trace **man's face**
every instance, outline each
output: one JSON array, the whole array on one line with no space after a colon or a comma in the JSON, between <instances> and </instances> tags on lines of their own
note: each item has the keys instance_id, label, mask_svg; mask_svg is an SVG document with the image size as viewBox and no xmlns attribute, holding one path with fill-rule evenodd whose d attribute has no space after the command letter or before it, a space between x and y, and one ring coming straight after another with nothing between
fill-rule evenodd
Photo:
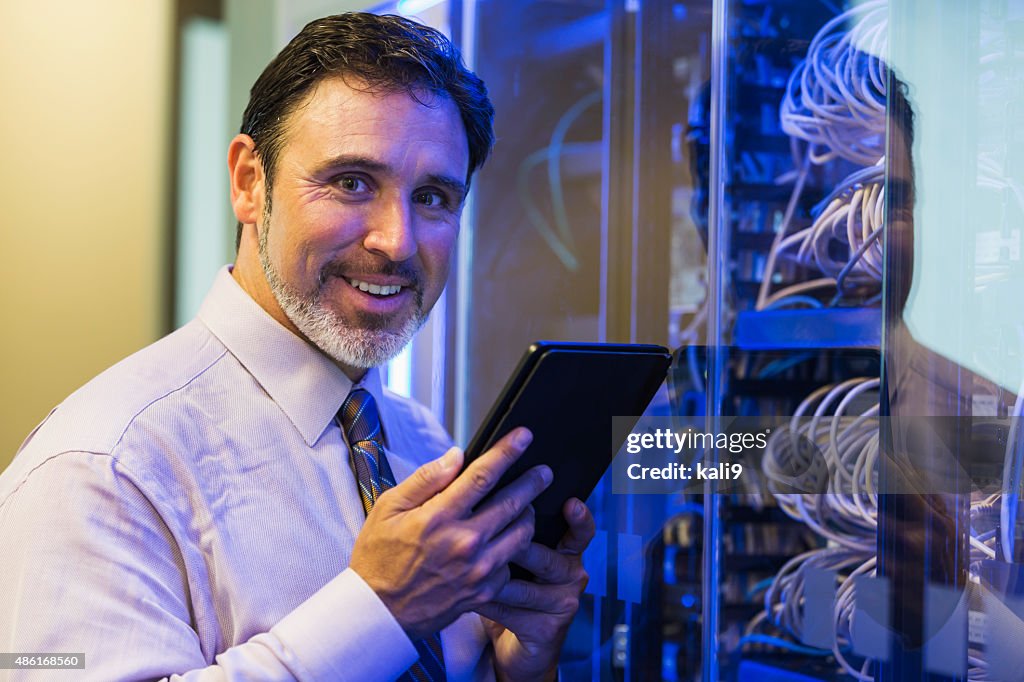
<instances>
[{"instance_id":1,"label":"man's face","mask_svg":"<svg viewBox=\"0 0 1024 682\"><path fill-rule=\"evenodd\" d=\"M259 230L259 258L268 284L283 312L308 339L345 367L364 368L380 365L398 353L424 321L446 283L465 195L468 160L467 137L456 105L448 98L422 92L423 105L405 93L381 94L359 91L337 77L324 80L289 117L274 175L270 206L265 206Z\"/></svg>"}]
</instances>

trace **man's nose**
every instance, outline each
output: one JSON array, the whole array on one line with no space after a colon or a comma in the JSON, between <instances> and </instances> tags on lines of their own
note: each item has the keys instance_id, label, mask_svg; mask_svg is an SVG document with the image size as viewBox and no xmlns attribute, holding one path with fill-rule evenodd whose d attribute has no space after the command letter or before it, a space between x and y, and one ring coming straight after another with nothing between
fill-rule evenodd
<instances>
[{"instance_id":1,"label":"man's nose","mask_svg":"<svg viewBox=\"0 0 1024 682\"><path fill-rule=\"evenodd\" d=\"M397 198L378 201L371 213L367 233L364 239L364 247L368 250L396 262L408 260L416 253L417 249L413 221L413 211L410 203Z\"/></svg>"}]
</instances>

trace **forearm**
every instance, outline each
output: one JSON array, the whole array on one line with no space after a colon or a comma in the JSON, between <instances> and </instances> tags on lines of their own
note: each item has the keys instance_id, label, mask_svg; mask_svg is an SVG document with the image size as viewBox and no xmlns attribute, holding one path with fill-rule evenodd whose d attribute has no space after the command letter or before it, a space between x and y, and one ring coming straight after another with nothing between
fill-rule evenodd
<instances>
[{"instance_id":1,"label":"forearm","mask_svg":"<svg viewBox=\"0 0 1024 682\"><path fill-rule=\"evenodd\" d=\"M205 582L190 582L173 535L146 496L104 457L84 453L66 455L37 469L0 507L0 542L12 549L0 564L0 612L0 641L13 652L84 652L86 667L74 679L294 680L315 679L370 680L396 676L416 659L415 648L384 605L355 572L345 570L271 626L247 627L245 620L233 620L233 605L214 611L209 606L212 588ZM0 680L23 679L19 671L0 671ZM238 630L249 633L244 641L230 640Z\"/></svg>"}]
</instances>

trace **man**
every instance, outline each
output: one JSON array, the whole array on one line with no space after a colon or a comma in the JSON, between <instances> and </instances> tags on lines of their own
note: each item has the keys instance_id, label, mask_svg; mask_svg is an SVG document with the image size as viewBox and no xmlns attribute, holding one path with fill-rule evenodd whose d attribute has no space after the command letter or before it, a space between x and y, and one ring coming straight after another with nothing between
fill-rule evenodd
<instances>
[{"instance_id":1,"label":"man","mask_svg":"<svg viewBox=\"0 0 1024 682\"><path fill-rule=\"evenodd\" d=\"M383 390L376 367L398 353L421 324L445 285L468 183L492 146L492 110L484 88L441 34L403 19L356 14L331 17L310 23L261 74L228 155L233 208L240 224L237 260L220 273L196 320L100 375L61 404L28 439L0 481L0 534L7 556L0 566L0 651L85 652L85 670L73 679L224 679L311 680L554 679L557 656L586 580L579 556L593 535L593 519L578 499L565 504L570 529L557 552L529 542L534 527L530 503L551 481L547 467L534 468L483 505L477 505L529 443L529 431L517 429L461 474L462 454L424 408ZM508 580L512 560L535 573L537 583Z\"/></svg>"}]
</instances>

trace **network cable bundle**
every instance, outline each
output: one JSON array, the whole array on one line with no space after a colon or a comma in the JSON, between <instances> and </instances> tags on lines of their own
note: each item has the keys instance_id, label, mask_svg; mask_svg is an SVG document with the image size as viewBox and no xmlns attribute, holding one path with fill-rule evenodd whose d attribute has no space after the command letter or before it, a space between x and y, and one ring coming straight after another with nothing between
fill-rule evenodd
<instances>
[{"instance_id":1,"label":"network cable bundle","mask_svg":"<svg viewBox=\"0 0 1024 682\"><path fill-rule=\"evenodd\" d=\"M797 306L815 308L842 304L847 297L866 305L879 301L883 267L884 190L887 68L884 62L887 3L878 0L861 4L827 22L811 41L807 56L791 73L780 109L781 128L790 136L796 170L793 189L780 227L772 240L755 307L760 310ZM799 404L788 426L773 433L764 454L762 470L778 506L790 517L805 524L821 538L821 545L789 560L763 592L764 609L746 626L741 645L832 658L847 675L857 680L873 680L871 660L851 655L852 622L855 610L855 577L876 574L879 378L857 377L815 389ZM804 645L804 576L811 569L829 570L840 576L833 613L835 637L830 651ZM838 162L855 168L811 209L809 225L796 226L796 211L813 168ZM780 259L802 267L790 273L808 272L816 275L772 289Z\"/></svg>"},{"instance_id":2,"label":"network cable bundle","mask_svg":"<svg viewBox=\"0 0 1024 682\"><path fill-rule=\"evenodd\" d=\"M991 634L998 610L986 607L986 598L1014 603L1024 596L1024 543L1021 539L1019 497L1024 487L1024 396L1007 404L1005 363L1024 343L1017 324L973 330L977 366L957 361L955 378L928 364L956 363L935 353L909 368L899 355L889 375L889 394L882 396L879 356L886 214L887 130L912 131L914 96L932 91L907 89L888 72L889 7L885 1L744 0L730 4L723 117L724 144L716 251L717 279L708 283L716 301L713 318L703 306L679 329L678 414L711 414L786 420L773 434L742 490L720 495L711 506L719 526L696 514L670 520L691 530L707 522L708 539L695 532L669 534L664 603L675 602L674 624L696 622L702 614L691 598L699 585L717 601L711 610L723 680L745 682L765 679L815 681L920 679L915 668L942 676L927 658L946 645L928 611L952 596L971 630L947 651L952 678L982 681L1020 677L997 669L1005 660ZM963 245L974 294L1010 286L1020 272L1020 225L1024 215L1024 185L1013 177L1019 165L1021 96L1022 9L996 1L969 26L955 59L979 60L975 89L979 109L960 152L971 156L956 172L978 185L978 211L966 218L978 241ZM968 433L940 434L961 440L943 441L969 476L957 478L956 485L981 482L987 493L922 489L919 495L881 495L880 479L921 482L946 473L944 454L929 450L935 435L881 421L882 411L902 417L919 396L975 418ZM934 178L934 110L917 132L917 181ZM917 214L917 236L937 204L913 203L911 193L891 218L896 222ZM690 132L696 141L714 129L710 116L690 111ZM892 613L872 632L863 628L881 599ZM696 550L715 541L713 562L694 567ZM884 338L893 350L916 349L898 334ZM902 8L898 36L919 16ZM664 679L694 679L680 656L672 670L690 673ZM902 470L897 456L905 454L918 471ZM913 186L893 182L891 200ZM908 168L894 168L900 180L915 181ZM875 358L874 365L849 360L858 354ZM712 573L718 593L700 580Z\"/></svg>"},{"instance_id":3,"label":"network cable bundle","mask_svg":"<svg viewBox=\"0 0 1024 682\"><path fill-rule=\"evenodd\" d=\"M736 75L736 117L729 122L735 153L728 171L730 281L736 318L762 324L773 310L877 305L882 283L887 70L884 64L887 4L873 0L836 15L826 13L831 5L786 5L775 11L763 2L740 3L732 31L737 43L749 39L755 48L737 51L729 67ZM722 387L722 415L795 415L787 428L775 430L760 462L752 462L742 491L723 501L721 612L719 639L734 667L727 678L742 681L762 679L871 679L871 662L852 653L850 643L856 603L855 577L876 573L879 356L874 350L798 345L745 344L751 338L735 332ZM804 577L812 568L833 571L840 577L835 608L836 640L829 649L806 644L804 626ZM697 346L708 309L703 306L681 331L678 373L696 405L707 388L704 351ZM667 587L692 585L700 581L678 561ZM730 327L733 311L727 307L719 324ZM795 48L805 45L806 57L797 63Z\"/></svg>"},{"instance_id":4,"label":"network cable bundle","mask_svg":"<svg viewBox=\"0 0 1024 682\"><path fill-rule=\"evenodd\" d=\"M793 191L780 229L772 242L756 305L759 310L799 305L813 307L842 305L848 299L865 305L879 302L883 268L884 191L887 70L881 56L885 54L886 2L879 0L859 5L828 22L811 42L807 57L791 74L780 110L781 127L792 137L795 167ZM773 650L833 658L844 673L855 680L875 680L873 660L853 654L853 624L857 600L856 577L875 575L877 562L879 433L878 377L859 377L817 388L801 402L789 424L771 435L761 468L777 504L788 516L805 524L820 537L823 545L792 558L763 590L764 609L747 624L741 643L747 650ZM1014 561L1015 496L1003 493L972 500L970 512L968 591L977 583L983 560ZM808 647L804 642L805 575L814 568L832 571L839 577L833 609L835 637L830 651ZM796 208L813 168L840 161L858 166L812 209L810 225L796 226ZM1015 421L1006 442L1004 489L1018 490L1022 468ZM797 264L819 276L788 283L773 292L773 277L780 259ZM968 647L968 680L990 680L983 653L973 641ZM979 158L979 181L991 184L991 158ZM1020 397L1010 414L1021 415Z\"/></svg>"},{"instance_id":5,"label":"network cable bundle","mask_svg":"<svg viewBox=\"0 0 1024 682\"><path fill-rule=\"evenodd\" d=\"M762 468L781 510L805 524L825 540L825 546L796 556L780 571L764 593L764 609L747 625L743 644L768 645L802 653L833 656L846 673L859 680L873 680L870 659L863 659L858 667L849 662L856 597L856 576L875 576L878 511L879 414L877 378L862 377L817 389L802 402L788 425L772 434L765 452ZM1013 496L993 494L971 503L969 581L977 585L982 560L997 558L997 546L1002 548L1004 562L1013 562L1013 506L1000 499ZM835 571L839 577L834 613L836 637L830 652L804 647L803 610L804 572L814 568ZM1020 464L1015 419L1007 439L1004 478L1014 486L1020 485ZM988 680L987 665L980 650L968 650L969 680ZM794 489L813 492L789 492Z\"/></svg>"},{"instance_id":6,"label":"network cable bundle","mask_svg":"<svg viewBox=\"0 0 1024 682\"><path fill-rule=\"evenodd\" d=\"M773 433L764 452L763 470L778 504L787 515L806 524L824 540L824 545L795 557L781 569L764 594L764 610L747 625L743 643L767 645L811 655L831 656L851 677L871 681L870 660L863 660L858 667L848 660L855 595L855 576L875 574L875 550L878 510L877 485L879 379L870 377L859 377L815 390L799 405L789 424ZM814 650L803 645L804 572L813 568L834 571L841 577L834 612L836 637L831 650Z\"/></svg>"},{"instance_id":7,"label":"network cable bundle","mask_svg":"<svg viewBox=\"0 0 1024 682\"><path fill-rule=\"evenodd\" d=\"M781 128L790 136L796 170L792 194L768 255L755 307L760 310L796 305L815 307L836 305L848 298L867 303L877 303L882 277L882 247L880 238L884 221L884 162L887 68L881 56L886 53L886 0L875 0L858 5L828 22L812 40L807 55L790 76L780 109ZM812 224L796 227L796 211L814 166L824 166L840 160L857 167L811 210ZM802 271L821 275L788 284L773 292L771 288L780 275L776 268L781 258L803 267Z\"/></svg>"},{"instance_id":8,"label":"network cable bundle","mask_svg":"<svg viewBox=\"0 0 1024 682\"><path fill-rule=\"evenodd\" d=\"M879 0L860 4L828 21L811 40L806 58L791 72L779 111L782 130L789 135L795 170L780 180L794 182L783 218L771 241L754 309L807 308L878 304L883 270L884 194L887 68L885 63L887 3ZM878 516L879 380L876 376L861 376L823 385L809 392L796 408L789 423L771 434L761 465L770 495L786 515L808 527L819 539L817 546L790 559L763 588L763 610L747 623L740 641L742 654L777 651L834 661L835 667L851 679L873 680L871 660L851 653L852 627L856 604L856 576L875 576ZM804 639L805 575L814 568L834 572L839 580L833 612L835 637L830 649L807 646ZM803 218L798 210L812 175L827 177L838 169L844 176Z\"/></svg>"}]
</instances>

